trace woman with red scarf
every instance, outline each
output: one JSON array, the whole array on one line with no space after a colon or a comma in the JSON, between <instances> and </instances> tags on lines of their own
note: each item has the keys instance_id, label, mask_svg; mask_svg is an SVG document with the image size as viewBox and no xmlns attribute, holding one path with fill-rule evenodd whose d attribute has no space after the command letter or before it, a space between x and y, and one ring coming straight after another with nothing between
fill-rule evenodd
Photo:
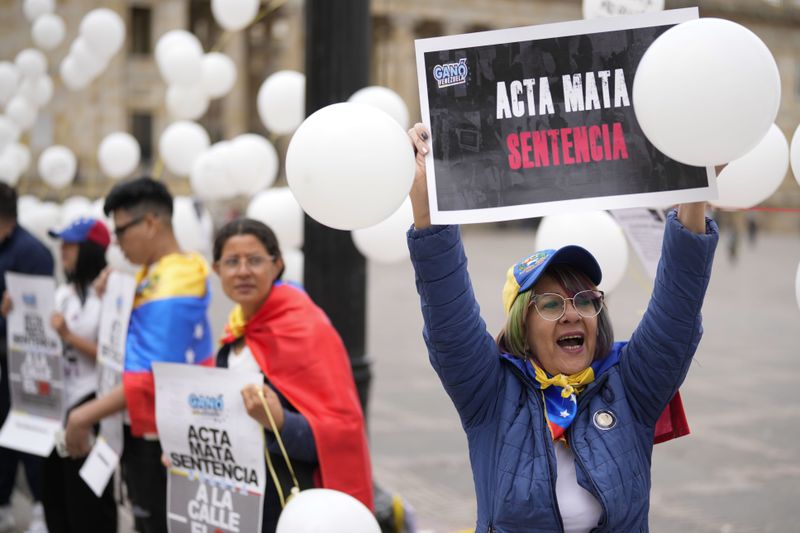
<instances>
[{"instance_id":1,"label":"woman with red scarf","mask_svg":"<svg viewBox=\"0 0 800 533\"><path fill-rule=\"evenodd\" d=\"M289 494L292 484L292 477L277 444L261 396L265 398L271 415L285 447L301 489L320 487L338 490L351 495L372 509L371 472L364 421L347 354L341 339L325 314L299 286L281 280L284 264L276 237L266 225L251 219L239 219L225 225L217 234L213 249L214 270L220 276L224 293L237 304L231 313L217 358L217 366L237 370L259 370L264 376L263 387L249 386L242 390L243 401L249 414L265 427L271 462L281 486L279 491L272 478L268 477L264 501L263 532L274 532L281 509L281 494Z\"/></svg>"}]
</instances>

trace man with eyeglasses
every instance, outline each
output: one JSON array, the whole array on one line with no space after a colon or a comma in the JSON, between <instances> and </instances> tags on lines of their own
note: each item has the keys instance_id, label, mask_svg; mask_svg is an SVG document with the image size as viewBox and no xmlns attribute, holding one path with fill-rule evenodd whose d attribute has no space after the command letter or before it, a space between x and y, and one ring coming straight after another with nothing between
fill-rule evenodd
<instances>
[{"instance_id":1,"label":"man with eyeglasses","mask_svg":"<svg viewBox=\"0 0 800 533\"><path fill-rule=\"evenodd\" d=\"M137 275L136 294L129 324L122 384L111 392L72 411L68 419L65 437L68 451L75 458L89 453L89 431L100 419L127 408L131 424L126 425L122 468L134 512L137 530L143 533L167 533L166 502L166 473L161 462L162 449L159 443L155 419L155 393L151 364L155 362L213 364L213 349L207 313L210 296L208 281L209 269L201 255L181 252L172 228L173 199L163 183L144 177L116 185L105 199L104 212L113 216L116 240L129 262L143 266Z\"/></svg>"}]
</instances>

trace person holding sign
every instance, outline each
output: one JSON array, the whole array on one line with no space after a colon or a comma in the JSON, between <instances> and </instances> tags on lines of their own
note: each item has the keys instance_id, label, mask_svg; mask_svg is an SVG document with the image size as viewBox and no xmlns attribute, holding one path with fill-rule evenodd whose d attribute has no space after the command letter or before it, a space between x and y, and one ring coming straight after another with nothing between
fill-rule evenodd
<instances>
[{"instance_id":1,"label":"person holding sign","mask_svg":"<svg viewBox=\"0 0 800 533\"><path fill-rule=\"evenodd\" d=\"M166 474L161 464L162 451L158 438L155 416L155 399L152 362L213 364L213 348L206 314L210 299L207 264L201 255L181 252L172 229L173 199L164 184L147 177L118 183L106 197L104 212L113 216L116 238L127 259L133 263L143 265L136 278L136 292L128 330L122 384L106 395L86 403L71 412L67 422L65 440L71 457L83 457L90 451L89 432L98 421L127 407L131 425L125 427L124 450L121 462L129 496L135 509L137 531L144 533L166 533ZM103 285L107 270L97 284Z\"/></svg>"},{"instance_id":2,"label":"person holding sign","mask_svg":"<svg viewBox=\"0 0 800 533\"><path fill-rule=\"evenodd\" d=\"M58 287L55 296L57 312L52 315L51 325L62 339L65 359L64 371L67 409L72 410L94 398L97 386L95 363L97 356L97 339L100 320L101 301L92 285L106 266L105 252L110 242L110 234L103 222L90 218L80 218L61 231L49 230L49 236L61 240L61 258L67 283ZM43 502L46 522L50 533L65 532L83 532L93 530L113 532L117 531L117 508L113 493L113 484L109 484L101 498L97 497L78 475L84 460L60 456L55 450L45 461Z\"/></svg>"},{"instance_id":3,"label":"person holding sign","mask_svg":"<svg viewBox=\"0 0 800 533\"><path fill-rule=\"evenodd\" d=\"M316 487L335 489L355 497L372 510L371 470L364 421L347 354L343 342L324 313L299 286L281 280L284 264L277 239L269 227L253 219L240 219L229 223L219 230L213 248L214 270L220 277L225 294L237 304L231 313L217 358L217 365L232 369L260 370L266 379L261 387L251 385L242 389L242 397L248 413L265 427L268 445L268 463L272 476L265 489L262 532L274 532L285 499L294 483L302 489ZM292 467L287 465L272 430L278 430Z\"/></svg>"},{"instance_id":4,"label":"person holding sign","mask_svg":"<svg viewBox=\"0 0 800 533\"><path fill-rule=\"evenodd\" d=\"M687 373L702 333L700 312L719 235L715 222L704 217L703 203L681 205L668 216L661 260L650 305L629 342L615 342L602 292L596 289L602 278L599 264L587 250L574 246L538 251L510 267L502 295L508 321L496 340L487 332L470 284L458 226L432 226L429 215L425 164L429 134L421 123L408 131L417 155L417 171L410 195L415 221L407 236L424 318L424 336L432 364L455 405L468 438L478 506L477 531L551 531L586 532L599 528L604 531L648 531L650 464L654 439L659 439L657 423Z\"/></svg>"},{"instance_id":5,"label":"person holding sign","mask_svg":"<svg viewBox=\"0 0 800 533\"><path fill-rule=\"evenodd\" d=\"M6 272L52 276L54 269L53 257L47 247L17 223L17 194L13 188L0 181L0 292L3 296L3 309L0 318L0 427L4 424L11 407L8 371L6 316L10 309L10 300L7 296L5 276ZM15 485L18 462L23 461L27 479L34 500L32 530L35 524L40 524L44 529L43 511L41 503L42 491L42 459L33 455L0 447L0 531L10 529L15 526L11 503L11 498Z\"/></svg>"}]
</instances>

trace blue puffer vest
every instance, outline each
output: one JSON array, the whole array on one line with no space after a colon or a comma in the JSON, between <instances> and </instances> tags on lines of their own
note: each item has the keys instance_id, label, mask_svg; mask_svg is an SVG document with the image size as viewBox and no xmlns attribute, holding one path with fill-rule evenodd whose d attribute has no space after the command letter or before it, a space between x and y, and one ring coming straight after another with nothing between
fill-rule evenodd
<instances>
[{"instance_id":1,"label":"blue puffer vest","mask_svg":"<svg viewBox=\"0 0 800 533\"><path fill-rule=\"evenodd\" d=\"M457 226L436 226L420 230L410 230L408 237L425 326L423 332L431 362L457 410L467 435L478 509L476 532L562 532L563 528L555 493L556 455L544 415L541 396L530 381L519 360L501 353L481 318L466 268L467 263ZM684 228L672 212L668 218L659 270L648 310L628 343L616 343L613 350L620 350L620 361L579 394L577 415L568 432L568 441L575 455L578 483L597 497L605 512L595 532L648 532L651 453L655 423L685 377L702 333L700 311L718 238L716 224L709 219L705 236L694 234ZM608 429L594 423L594 416L601 411L610 412L615 423Z\"/></svg>"}]
</instances>

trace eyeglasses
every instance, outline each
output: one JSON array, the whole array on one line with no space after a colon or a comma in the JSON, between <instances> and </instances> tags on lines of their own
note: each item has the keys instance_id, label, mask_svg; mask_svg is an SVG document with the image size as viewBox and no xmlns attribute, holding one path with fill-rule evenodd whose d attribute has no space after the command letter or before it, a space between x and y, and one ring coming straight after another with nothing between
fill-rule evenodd
<instances>
[{"instance_id":1,"label":"eyeglasses","mask_svg":"<svg viewBox=\"0 0 800 533\"><path fill-rule=\"evenodd\" d=\"M125 232L134 226L140 223L145 219L145 215L141 215L132 219L132 220L122 226L118 226L114 229L114 233L117 240L121 239Z\"/></svg>"},{"instance_id":2,"label":"eyeglasses","mask_svg":"<svg viewBox=\"0 0 800 533\"><path fill-rule=\"evenodd\" d=\"M252 255L247 257L232 256L219 260L220 267L225 271L231 273L237 271L241 263L244 262L246 269L252 272L259 271L265 267L269 262L274 260L273 256Z\"/></svg>"},{"instance_id":3,"label":"eyeglasses","mask_svg":"<svg viewBox=\"0 0 800 533\"><path fill-rule=\"evenodd\" d=\"M574 308L579 315L585 318L591 318L597 316L603 308L604 294L602 291L592 290L585 290L577 293L571 298L565 298L559 294L553 293L545 293L534 295L531 301L537 312L543 319L551 321L559 320L566 313L566 301L571 300Z\"/></svg>"}]
</instances>

